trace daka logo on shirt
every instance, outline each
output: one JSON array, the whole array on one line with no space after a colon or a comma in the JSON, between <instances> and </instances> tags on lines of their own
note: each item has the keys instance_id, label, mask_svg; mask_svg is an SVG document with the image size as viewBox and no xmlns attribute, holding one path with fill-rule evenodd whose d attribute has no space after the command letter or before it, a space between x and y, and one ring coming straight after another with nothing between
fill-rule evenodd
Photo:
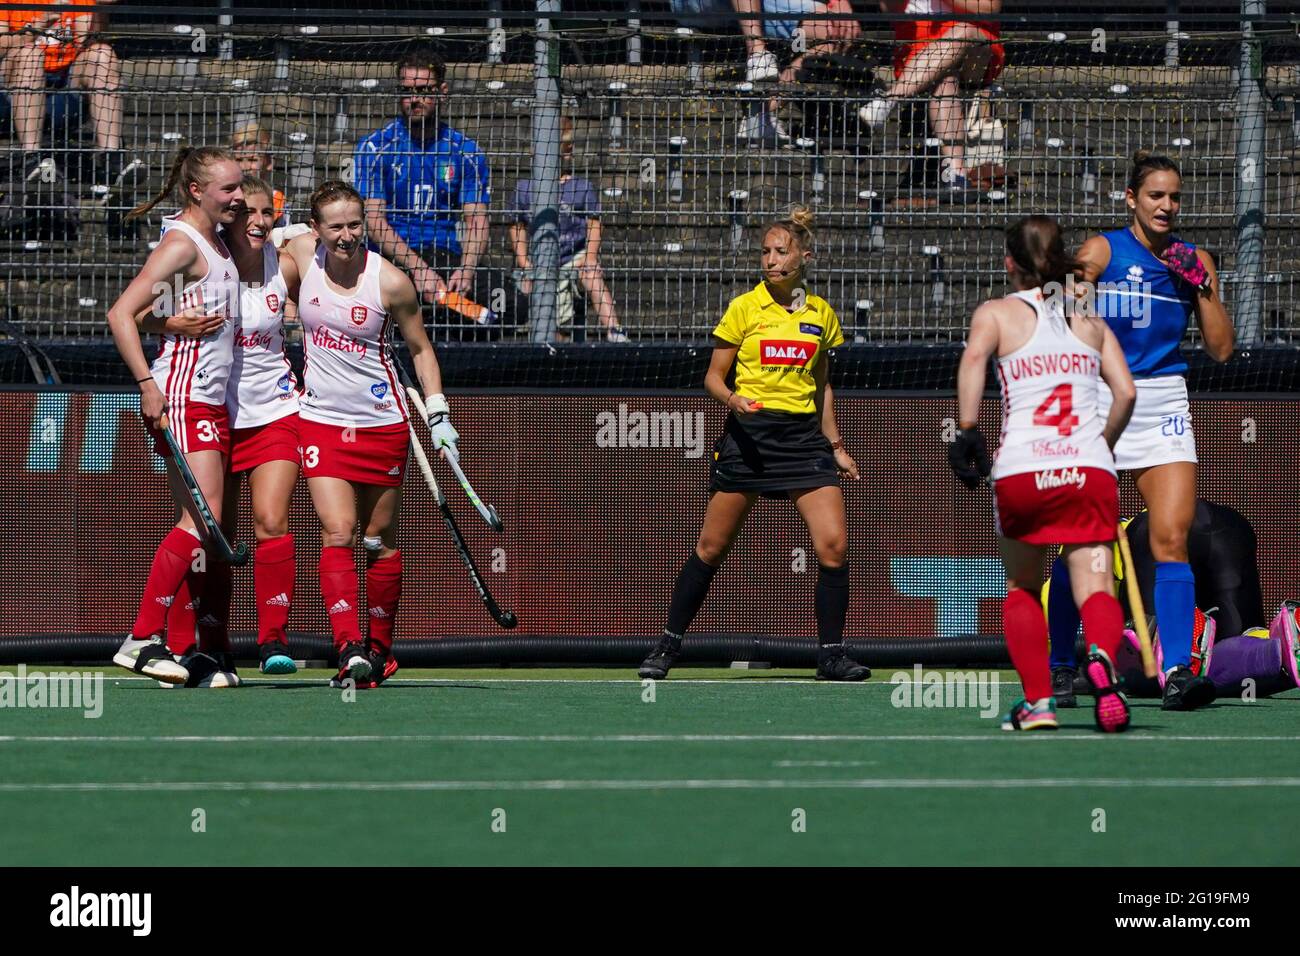
<instances>
[{"instance_id":1,"label":"daka logo on shirt","mask_svg":"<svg viewBox=\"0 0 1300 956\"><path fill-rule=\"evenodd\" d=\"M278 295L274 293L268 293L265 297L265 299L267 306L271 312L278 312L280 307L280 301Z\"/></svg>"},{"instance_id":2,"label":"daka logo on shirt","mask_svg":"<svg viewBox=\"0 0 1300 956\"><path fill-rule=\"evenodd\" d=\"M290 389L291 377L287 372L285 375L281 376L277 382L277 388L282 392L288 392Z\"/></svg>"},{"instance_id":3,"label":"daka logo on shirt","mask_svg":"<svg viewBox=\"0 0 1300 956\"><path fill-rule=\"evenodd\" d=\"M370 391L376 399L383 399L387 391L388 386L384 383L375 383L370 386Z\"/></svg>"},{"instance_id":4,"label":"daka logo on shirt","mask_svg":"<svg viewBox=\"0 0 1300 956\"><path fill-rule=\"evenodd\" d=\"M761 364L765 365L806 367L812 360L817 350L816 344L797 340L760 340Z\"/></svg>"},{"instance_id":5,"label":"daka logo on shirt","mask_svg":"<svg viewBox=\"0 0 1300 956\"><path fill-rule=\"evenodd\" d=\"M352 306L351 313L351 321L358 326L364 326L368 318L368 313L367 306Z\"/></svg>"}]
</instances>

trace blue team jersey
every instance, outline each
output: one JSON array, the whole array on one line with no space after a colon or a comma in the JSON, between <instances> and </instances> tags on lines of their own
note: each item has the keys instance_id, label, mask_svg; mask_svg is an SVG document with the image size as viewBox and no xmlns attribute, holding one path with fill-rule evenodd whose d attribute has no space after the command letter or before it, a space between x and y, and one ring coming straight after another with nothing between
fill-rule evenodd
<instances>
[{"instance_id":1,"label":"blue team jersey","mask_svg":"<svg viewBox=\"0 0 1300 956\"><path fill-rule=\"evenodd\" d=\"M404 121L400 117L358 142L354 158L354 184L363 199L382 199L386 204L386 219L402 239L417 252L435 247L459 255L461 251L455 228L464 205L473 203L490 204L490 173L487 159L474 141L444 123L439 123L437 136L429 143L414 142Z\"/></svg>"},{"instance_id":2,"label":"blue team jersey","mask_svg":"<svg viewBox=\"0 0 1300 956\"><path fill-rule=\"evenodd\" d=\"M1195 292L1189 284L1177 277L1125 228L1103 234L1111 249L1109 264L1099 278L1096 300L1098 314L1104 318L1116 336L1134 379L1184 373L1189 366L1180 351L1180 344L1186 333L1193 310Z\"/></svg>"}]
</instances>

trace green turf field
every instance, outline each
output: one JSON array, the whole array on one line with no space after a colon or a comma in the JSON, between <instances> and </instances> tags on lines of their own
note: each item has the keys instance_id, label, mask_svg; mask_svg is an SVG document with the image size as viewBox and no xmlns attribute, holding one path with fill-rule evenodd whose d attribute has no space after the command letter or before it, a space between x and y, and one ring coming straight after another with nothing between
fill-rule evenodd
<instances>
[{"instance_id":1,"label":"green turf field","mask_svg":"<svg viewBox=\"0 0 1300 956\"><path fill-rule=\"evenodd\" d=\"M299 864L1295 864L1294 810L1300 797L1300 692L1253 703L1231 700L1192 714L1164 714L1155 701L1135 701L1134 731L1114 738L1093 732L1090 708L1062 712L1064 728L1056 734L1009 734L971 708L896 709L888 671L859 686L817 683L805 672L678 669L646 703L642 684L624 670L402 671L402 680L350 700L323 685L330 672L309 670L295 678L252 680L241 690L170 690L108 670L101 718L85 720L80 711L0 708L0 850L8 865ZM1001 673L1000 709L1020 694L1013 674ZM201 808L207 831L194 833L195 810ZM1105 832L1093 832L1098 810L1105 813Z\"/></svg>"}]
</instances>

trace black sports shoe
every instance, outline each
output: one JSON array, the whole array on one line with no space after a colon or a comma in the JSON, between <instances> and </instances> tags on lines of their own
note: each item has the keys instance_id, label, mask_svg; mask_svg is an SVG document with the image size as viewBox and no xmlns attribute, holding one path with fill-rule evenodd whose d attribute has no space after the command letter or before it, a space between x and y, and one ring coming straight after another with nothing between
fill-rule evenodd
<instances>
[{"instance_id":1,"label":"black sports shoe","mask_svg":"<svg viewBox=\"0 0 1300 956\"><path fill-rule=\"evenodd\" d=\"M865 681L871 677L870 670L849 658L842 643L819 646L816 679L847 682Z\"/></svg>"},{"instance_id":2,"label":"black sports shoe","mask_svg":"<svg viewBox=\"0 0 1300 956\"><path fill-rule=\"evenodd\" d=\"M662 679L666 677L681 651L682 637L677 635L673 635L665 631L653 650L643 661L638 670L638 676L644 679Z\"/></svg>"},{"instance_id":3,"label":"black sports shoe","mask_svg":"<svg viewBox=\"0 0 1300 956\"><path fill-rule=\"evenodd\" d=\"M1065 666L1052 667L1051 675L1052 681L1052 690L1057 708L1077 708L1077 700L1075 692L1075 681L1078 675L1076 668Z\"/></svg>"},{"instance_id":4,"label":"black sports shoe","mask_svg":"<svg viewBox=\"0 0 1300 956\"><path fill-rule=\"evenodd\" d=\"M332 687L346 686L344 682L351 677L356 687L369 682L372 671L372 666L364 647L358 643L350 643L343 646L338 652L339 670L335 678L330 682Z\"/></svg>"},{"instance_id":5,"label":"black sports shoe","mask_svg":"<svg viewBox=\"0 0 1300 956\"><path fill-rule=\"evenodd\" d=\"M1179 710L1190 711L1209 704L1216 699L1217 693L1214 683L1207 676L1195 676L1189 666L1181 665L1174 668L1166 677L1162 703L1162 710Z\"/></svg>"}]
</instances>

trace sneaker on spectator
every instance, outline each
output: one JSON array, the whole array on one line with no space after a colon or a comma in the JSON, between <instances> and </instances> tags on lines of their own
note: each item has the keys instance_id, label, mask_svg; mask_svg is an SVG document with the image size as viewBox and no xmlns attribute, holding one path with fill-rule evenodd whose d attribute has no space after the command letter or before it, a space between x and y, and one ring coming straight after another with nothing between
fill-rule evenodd
<instances>
[{"instance_id":1,"label":"sneaker on spectator","mask_svg":"<svg viewBox=\"0 0 1300 956\"><path fill-rule=\"evenodd\" d=\"M119 190L133 186L145 171L145 164L137 158L127 159L123 150L109 150L97 154L94 161L94 172L92 182L92 190L96 196L102 197Z\"/></svg>"},{"instance_id":2,"label":"sneaker on spectator","mask_svg":"<svg viewBox=\"0 0 1300 956\"><path fill-rule=\"evenodd\" d=\"M23 157L23 170L24 182L27 187L35 187L42 183L54 183L59 177L59 171L55 160L51 157L43 157L37 152L24 152Z\"/></svg>"},{"instance_id":3,"label":"sneaker on spectator","mask_svg":"<svg viewBox=\"0 0 1300 956\"><path fill-rule=\"evenodd\" d=\"M740 122L737 133L737 139L746 140L750 145L779 145L788 144L791 138L781 121L765 110L745 117Z\"/></svg>"},{"instance_id":4,"label":"sneaker on spectator","mask_svg":"<svg viewBox=\"0 0 1300 956\"><path fill-rule=\"evenodd\" d=\"M878 129L884 126L895 105L895 100L881 97L873 100L859 109L858 115L861 123L871 129Z\"/></svg>"},{"instance_id":5,"label":"sneaker on spectator","mask_svg":"<svg viewBox=\"0 0 1300 956\"><path fill-rule=\"evenodd\" d=\"M751 83L763 82L777 79L779 75L779 65L775 54L769 51L765 51L748 56L746 66L746 80Z\"/></svg>"},{"instance_id":6,"label":"sneaker on spectator","mask_svg":"<svg viewBox=\"0 0 1300 956\"><path fill-rule=\"evenodd\" d=\"M619 344L628 342L628 337L625 331L619 326L615 325L608 328L605 336L607 343L617 343Z\"/></svg>"}]
</instances>

